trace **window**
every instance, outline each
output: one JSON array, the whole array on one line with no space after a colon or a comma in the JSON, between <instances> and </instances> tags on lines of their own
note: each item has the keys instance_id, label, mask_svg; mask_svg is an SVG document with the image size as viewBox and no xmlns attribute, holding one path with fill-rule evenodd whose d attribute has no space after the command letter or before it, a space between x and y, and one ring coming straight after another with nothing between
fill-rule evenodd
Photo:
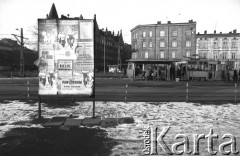
<instances>
[{"instance_id":1,"label":"window","mask_svg":"<svg viewBox=\"0 0 240 156\"><path fill-rule=\"evenodd\" d=\"M172 31L172 36L178 36L177 31L175 30Z\"/></svg>"},{"instance_id":2,"label":"window","mask_svg":"<svg viewBox=\"0 0 240 156\"><path fill-rule=\"evenodd\" d=\"M143 48L147 47L146 46L146 42L143 42L142 45Z\"/></svg>"},{"instance_id":3,"label":"window","mask_svg":"<svg viewBox=\"0 0 240 156\"><path fill-rule=\"evenodd\" d=\"M206 60L207 56L207 52L203 52L203 58L205 58Z\"/></svg>"},{"instance_id":4,"label":"window","mask_svg":"<svg viewBox=\"0 0 240 156\"><path fill-rule=\"evenodd\" d=\"M223 52L222 57L222 59L227 59L227 52Z\"/></svg>"},{"instance_id":5,"label":"window","mask_svg":"<svg viewBox=\"0 0 240 156\"><path fill-rule=\"evenodd\" d=\"M144 58L148 58L148 52L145 52L144 54Z\"/></svg>"},{"instance_id":6,"label":"window","mask_svg":"<svg viewBox=\"0 0 240 156\"><path fill-rule=\"evenodd\" d=\"M232 52L232 59L236 59L236 53L234 52Z\"/></svg>"},{"instance_id":7,"label":"window","mask_svg":"<svg viewBox=\"0 0 240 156\"><path fill-rule=\"evenodd\" d=\"M149 47L152 48L152 42L149 42Z\"/></svg>"},{"instance_id":8,"label":"window","mask_svg":"<svg viewBox=\"0 0 240 156\"><path fill-rule=\"evenodd\" d=\"M165 47L165 42L163 41L160 42L160 47Z\"/></svg>"},{"instance_id":9,"label":"window","mask_svg":"<svg viewBox=\"0 0 240 156\"><path fill-rule=\"evenodd\" d=\"M152 37L152 31L149 31L149 37Z\"/></svg>"},{"instance_id":10,"label":"window","mask_svg":"<svg viewBox=\"0 0 240 156\"><path fill-rule=\"evenodd\" d=\"M186 47L191 47L191 41L186 41Z\"/></svg>"},{"instance_id":11,"label":"window","mask_svg":"<svg viewBox=\"0 0 240 156\"><path fill-rule=\"evenodd\" d=\"M213 48L215 49L219 48L219 42L218 41L214 41L213 44Z\"/></svg>"},{"instance_id":12,"label":"window","mask_svg":"<svg viewBox=\"0 0 240 156\"><path fill-rule=\"evenodd\" d=\"M137 39L138 34L136 32L135 37Z\"/></svg>"},{"instance_id":13,"label":"window","mask_svg":"<svg viewBox=\"0 0 240 156\"><path fill-rule=\"evenodd\" d=\"M227 41L223 41L222 49L223 48L224 49L228 49L228 42Z\"/></svg>"},{"instance_id":14,"label":"window","mask_svg":"<svg viewBox=\"0 0 240 156\"><path fill-rule=\"evenodd\" d=\"M199 41L199 49L207 49L208 47L208 42L206 41Z\"/></svg>"},{"instance_id":15,"label":"window","mask_svg":"<svg viewBox=\"0 0 240 156\"><path fill-rule=\"evenodd\" d=\"M133 52L135 53L132 53L132 59L137 59L137 52Z\"/></svg>"},{"instance_id":16,"label":"window","mask_svg":"<svg viewBox=\"0 0 240 156\"><path fill-rule=\"evenodd\" d=\"M186 57L190 58L190 52L186 52Z\"/></svg>"},{"instance_id":17,"label":"window","mask_svg":"<svg viewBox=\"0 0 240 156\"><path fill-rule=\"evenodd\" d=\"M192 33L191 30L186 30L186 36L191 36Z\"/></svg>"},{"instance_id":18,"label":"window","mask_svg":"<svg viewBox=\"0 0 240 156\"><path fill-rule=\"evenodd\" d=\"M161 54L160 57L160 58L164 58L164 52L159 53Z\"/></svg>"},{"instance_id":19,"label":"window","mask_svg":"<svg viewBox=\"0 0 240 156\"><path fill-rule=\"evenodd\" d=\"M239 48L237 46L237 42L236 41L232 41L232 48Z\"/></svg>"},{"instance_id":20,"label":"window","mask_svg":"<svg viewBox=\"0 0 240 156\"><path fill-rule=\"evenodd\" d=\"M172 43L172 47L177 47L177 41L173 41Z\"/></svg>"},{"instance_id":21,"label":"window","mask_svg":"<svg viewBox=\"0 0 240 156\"><path fill-rule=\"evenodd\" d=\"M213 56L214 54L214 58L215 60L218 59L218 52L214 52Z\"/></svg>"},{"instance_id":22,"label":"window","mask_svg":"<svg viewBox=\"0 0 240 156\"><path fill-rule=\"evenodd\" d=\"M146 32L144 30L143 35L143 37L146 37Z\"/></svg>"},{"instance_id":23,"label":"window","mask_svg":"<svg viewBox=\"0 0 240 156\"><path fill-rule=\"evenodd\" d=\"M157 59L161 59L164 58L164 51L158 51L157 54L156 58L157 56Z\"/></svg>"},{"instance_id":24,"label":"window","mask_svg":"<svg viewBox=\"0 0 240 156\"><path fill-rule=\"evenodd\" d=\"M206 59L207 57L207 52L203 51L199 53L200 58Z\"/></svg>"},{"instance_id":25,"label":"window","mask_svg":"<svg viewBox=\"0 0 240 156\"><path fill-rule=\"evenodd\" d=\"M160 36L163 37L165 36L165 31L160 31Z\"/></svg>"},{"instance_id":26,"label":"window","mask_svg":"<svg viewBox=\"0 0 240 156\"><path fill-rule=\"evenodd\" d=\"M172 58L175 58L175 52L172 52Z\"/></svg>"},{"instance_id":27,"label":"window","mask_svg":"<svg viewBox=\"0 0 240 156\"><path fill-rule=\"evenodd\" d=\"M172 58L176 58L176 52L174 50L172 53Z\"/></svg>"},{"instance_id":28,"label":"window","mask_svg":"<svg viewBox=\"0 0 240 156\"><path fill-rule=\"evenodd\" d=\"M135 43L135 49L137 49L137 43Z\"/></svg>"}]
</instances>

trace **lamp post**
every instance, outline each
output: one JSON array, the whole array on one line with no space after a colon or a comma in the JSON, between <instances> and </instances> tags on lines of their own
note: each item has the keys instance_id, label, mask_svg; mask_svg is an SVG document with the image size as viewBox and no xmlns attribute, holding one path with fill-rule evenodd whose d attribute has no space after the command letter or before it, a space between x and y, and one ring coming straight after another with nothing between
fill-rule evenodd
<instances>
[{"instance_id":1,"label":"lamp post","mask_svg":"<svg viewBox=\"0 0 240 156\"><path fill-rule=\"evenodd\" d=\"M105 58L105 49L106 51L105 47L106 43L106 39L105 32L104 33L104 75L105 73L105 69L106 71L105 65L106 67L105 63L106 65Z\"/></svg>"},{"instance_id":2,"label":"lamp post","mask_svg":"<svg viewBox=\"0 0 240 156\"><path fill-rule=\"evenodd\" d=\"M21 75L24 76L24 63L23 50L24 46L23 39L23 28L21 28L21 45L20 58L20 67Z\"/></svg>"},{"instance_id":3,"label":"lamp post","mask_svg":"<svg viewBox=\"0 0 240 156\"><path fill-rule=\"evenodd\" d=\"M24 58L23 54L24 46L23 37L24 39L23 34L23 28L21 28L20 32L20 36L13 34L12 34L17 40L20 44L21 45L20 54L20 70L21 76L22 76L26 75L24 73ZM20 37L20 41L18 38L16 37ZM18 30L20 29L15 29ZM25 39L27 39L26 37Z\"/></svg>"}]
</instances>

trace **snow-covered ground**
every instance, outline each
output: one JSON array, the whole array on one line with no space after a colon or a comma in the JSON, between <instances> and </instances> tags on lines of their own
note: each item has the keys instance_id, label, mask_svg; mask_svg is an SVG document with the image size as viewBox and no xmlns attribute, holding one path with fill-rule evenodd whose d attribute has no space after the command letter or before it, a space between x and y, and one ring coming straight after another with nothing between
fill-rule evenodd
<instances>
[{"instance_id":1,"label":"snow-covered ground","mask_svg":"<svg viewBox=\"0 0 240 156\"><path fill-rule=\"evenodd\" d=\"M143 146L143 129L149 126L156 126L161 129L164 127L171 126L170 130L164 139L169 145L178 141L174 137L178 134L186 134L189 136L190 144L190 148L191 148L193 140L192 134L208 134L211 128L213 129L214 133L219 135L219 139L214 142L214 149L218 151L218 145L224 142L222 138L223 134L229 133L236 137L237 143L237 148L240 152L240 104L208 105L203 105L191 103L177 102L162 103L160 102L130 102L126 103L122 102L96 102L96 115L105 118L110 118L133 117L135 122L131 124L120 124L115 127L102 128L108 132L108 136L115 139L120 143L112 149L112 155L142 155ZM6 101L0 105L0 138L4 136L4 133L12 128L21 127L43 127L39 124L34 124L27 122L38 116L38 103L29 104L24 102L14 101ZM52 107L47 107L50 105L43 104L42 111L42 116L45 118L50 118L54 116L67 116L71 115L78 116L78 118L83 118L92 115L92 102L78 102L75 106L58 108ZM200 155L210 155L207 151L207 140L200 141ZM219 152L217 155L221 155Z\"/></svg>"}]
</instances>

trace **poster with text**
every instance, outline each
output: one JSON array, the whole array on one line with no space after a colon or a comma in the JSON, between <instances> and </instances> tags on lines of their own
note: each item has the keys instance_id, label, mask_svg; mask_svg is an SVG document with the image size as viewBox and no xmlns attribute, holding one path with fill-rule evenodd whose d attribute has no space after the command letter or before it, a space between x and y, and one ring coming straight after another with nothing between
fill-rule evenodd
<instances>
[{"instance_id":1,"label":"poster with text","mask_svg":"<svg viewBox=\"0 0 240 156\"><path fill-rule=\"evenodd\" d=\"M94 24L93 20L84 20L72 19L74 20L64 19L54 20L38 19L38 34L39 48L39 94L42 95L93 95L94 66Z\"/></svg>"}]
</instances>

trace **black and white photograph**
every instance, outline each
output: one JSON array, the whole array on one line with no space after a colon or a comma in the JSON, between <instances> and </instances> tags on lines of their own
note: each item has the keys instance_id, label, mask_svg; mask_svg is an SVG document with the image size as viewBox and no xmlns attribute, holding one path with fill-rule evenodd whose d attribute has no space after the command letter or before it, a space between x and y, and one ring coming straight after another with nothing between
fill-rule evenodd
<instances>
[{"instance_id":1,"label":"black and white photograph","mask_svg":"<svg viewBox=\"0 0 240 156\"><path fill-rule=\"evenodd\" d=\"M205 156L221 156L225 155L240 156L240 4L240 0L86 0L0 0L0 156L142 156L147 155L162 156L175 155L190 156L194 155Z\"/></svg>"}]
</instances>

